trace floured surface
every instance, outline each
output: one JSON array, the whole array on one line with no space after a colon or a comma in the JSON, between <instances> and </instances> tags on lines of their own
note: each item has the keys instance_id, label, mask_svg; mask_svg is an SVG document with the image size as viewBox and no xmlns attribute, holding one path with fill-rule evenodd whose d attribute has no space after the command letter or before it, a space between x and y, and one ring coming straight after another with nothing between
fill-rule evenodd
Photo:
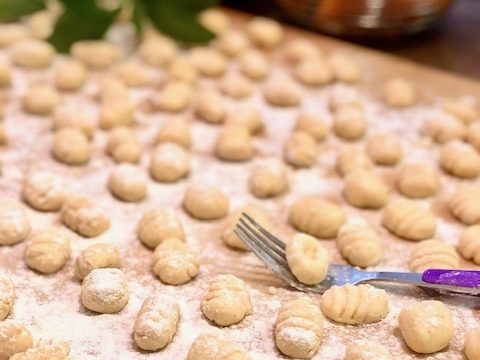
<instances>
[{"instance_id":1,"label":"floured surface","mask_svg":"<svg viewBox=\"0 0 480 360\"><path fill-rule=\"evenodd\" d=\"M15 283L17 297L12 318L26 324L35 339L50 337L71 342L72 359L184 359L194 339L203 332L219 332L229 335L248 350L253 359L283 359L274 346L273 327L281 301L296 296L296 292L287 289L252 255L229 250L219 239L224 221L202 222L191 219L181 208L183 193L187 183L208 183L218 185L230 198L230 210L247 203L253 203L267 210L274 224L275 233L285 241L295 232L286 222L289 205L300 195L314 194L323 196L340 204L350 219L362 216L373 226L380 236L384 245L383 259L376 269L405 271L413 243L393 237L381 225L381 211L358 210L347 205L341 195L343 181L335 172L335 151L344 144L332 135L322 144L316 165L307 170L290 171L291 188L286 195L270 200L257 200L248 192L247 181L250 171L261 158L282 157L283 145L293 126L299 108L273 108L264 104L261 93L261 84L257 84L250 100L260 108L266 123L266 133L255 138L256 158L252 161L240 164L219 162L213 155L213 146L219 127L194 120L191 110L187 111L193 131L192 168L189 178L174 184L159 184L149 179L147 199L137 204L127 204L114 199L106 189L107 176L115 165L104 153L106 132L96 131L93 155L88 167L69 167L56 163L49 154L52 138L50 118L25 115L20 108L20 97L26 89L28 81L53 81L51 72L26 72L15 70L15 88L7 91L8 102L5 119L9 143L1 152L3 174L0 178L1 196L19 198L22 176L30 167L41 167L65 176L72 191L91 196L100 205L108 209L112 225L108 231L95 239L85 239L72 233L72 255L66 266L57 274L41 275L28 269L23 261L24 243L11 247L0 247L0 272L5 272ZM424 161L437 166L440 147L418 133L424 119L438 99L437 95L480 95L480 86L458 80L458 87L447 87L452 78L429 72L385 57L382 67L378 69L379 55L321 38L319 42L324 48L351 51L364 70L364 77L370 84L364 91L369 135L388 130L400 137L406 153L404 161ZM447 350L428 356L415 355L407 349L402 340L397 325L397 315L403 307L429 297L426 292L408 287L386 287L390 296L391 308L387 318L378 323L359 327L335 324L326 320L324 341L314 359L343 359L346 344L359 339L376 340L385 345L396 359L463 359L462 350L466 330L480 327L480 307L478 299L458 296L433 296L448 305L454 314L455 336ZM187 242L201 257L200 273L194 281L178 287L163 285L150 271L152 251L142 246L135 233L138 221L146 210L159 205L169 205L177 208L185 229ZM129 283L130 302L119 315L101 315L85 310L80 301L80 282L74 276L74 260L81 250L97 242L108 242L119 247L124 261L123 270ZM141 351L135 346L132 335L135 318L145 297L157 292L174 295L180 301L181 315L179 329L172 343L163 351L149 354ZM239 324L226 328L215 327L206 320L201 311L200 304L212 275L225 272L232 273L246 280L251 289L253 313ZM425 105L405 110L389 110L378 99L379 85L391 75L402 75L420 82ZM144 102L154 93L152 88L132 91L132 97L138 105L135 129L145 147L141 165L146 174L156 132L165 120L165 114L148 112ZM431 206L438 219L437 237L454 246L463 227L447 212L446 201L461 181L442 174L442 192L433 199L420 202ZM327 99L337 85L311 89L303 88L302 109L317 112L330 122ZM93 97L97 75L92 75L88 86L79 95L65 95L66 100L76 102L92 115L99 112ZM34 232L50 224L60 225L59 215L42 213L28 209ZM393 187L394 169L376 167L375 172L381 175L392 190L390 198L398 196ZM333 262L343 262L332 240L321 240L330 252ZM273 74L287 71L277 55L272 55L279 65L273 65ZM201 80L199 88L213 87L218 80ZM161 84L162 72L152 70L154 76ZM474 268L471 263L463 262L464 267ZM232 63L230 71L236 71L236 65Z\"/></svg>"}]
</instances>

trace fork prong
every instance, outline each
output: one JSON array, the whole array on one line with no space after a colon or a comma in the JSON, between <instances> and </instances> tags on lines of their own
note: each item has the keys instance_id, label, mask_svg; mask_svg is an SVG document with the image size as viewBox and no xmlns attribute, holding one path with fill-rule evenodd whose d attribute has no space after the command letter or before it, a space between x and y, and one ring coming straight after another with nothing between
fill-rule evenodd
<instances>
[{"instance_id":1,"label":"fork prong","mask_svg":"<svg viewBox=\"0 0 480 360\"><path fill-rule=\"evenodd\" d=\"M274 236L269 232L266 230L257 222L250 216L246 213L242 213L242 217L244 218L251 224L256 228L265 236L279 248L282 250L285 250L286 244L279 239Z\"/></svg>"},{"instance_id":2,"label":"fork prong","mask_svg":"<svg viewBox=\"0 0 480 360\"><path fill-rule=\"evenodd\" d=\"M245 221L245 219L241 217L238 222L240 224L246 228L251 235L258 239L261 244L265 245L265 249L268 249L269 252L274 252L280 260L285 265L287 264L284 263L286 256L284 250L279 248L274 244L266 237L256 228Z\"/></svg>"}]
</instances>

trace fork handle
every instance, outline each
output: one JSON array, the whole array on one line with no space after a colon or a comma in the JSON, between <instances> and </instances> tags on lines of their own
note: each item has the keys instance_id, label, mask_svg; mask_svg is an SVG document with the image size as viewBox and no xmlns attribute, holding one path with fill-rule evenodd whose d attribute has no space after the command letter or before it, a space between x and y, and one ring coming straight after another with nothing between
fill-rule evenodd
<instances>
[{"instance_id":1,"label":"fork handle","mask_svg":"<svg viewBox=\"0 0 480 360\"><path fill-rule=\"evenodd\" d=\"M480 271L468 270L457 270L435 269L429 269L424 271L422 275L422 280L427 283L443 285L457 286L461 287L472 288L480 288Z\"/></svg>"}]
</instances>

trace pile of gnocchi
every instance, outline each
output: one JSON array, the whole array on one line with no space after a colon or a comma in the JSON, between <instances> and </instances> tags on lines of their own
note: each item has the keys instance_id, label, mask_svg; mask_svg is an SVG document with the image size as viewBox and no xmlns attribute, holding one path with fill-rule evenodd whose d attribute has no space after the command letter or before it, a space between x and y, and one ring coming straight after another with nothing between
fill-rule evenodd
<instances>
[{"instance_id":1,"label":"pile of gnocchi","mask_svg":"<svg viewBox=\"0 0 480 360\"><path fill-rule=\"evenodd\" d=\"M20 71L40 74L28 84L20 100L20 111L49 123L49 155L56 166L83 171L98 157L107 156L113 167L105 184L96 184L110 193L116 201L137 206L148 199L152 182L164 186L186 183L180 210L168 205L145 210L136 226L136 239L151 251L151 279L173 287L190 286L202 271L202 253L190 245L182 216L207 224L222 223L220 238L224 247L240 253L250 251L232 230L242 213L247 213L270 232L278 231L270 213L256 204L293 194L292 176L317 166L326 142L333 137L337 143L333 176L343 179L341 195L347 207L381 213L381 224L392 236L415 243L410 255L409 270L417 273L429 268L459 268L468 261L472 268L480 263L480 187L473 182L480 174L480 114L474 104L456 99L445 100L425 121L421 133L440 148L438 168L426 162L404 162L405 142L393 132L369 134L369 120L365 97L356 89L364 71L353 58L339 52L326 54L316 42L301 37L284 41L284 28L272 19L252 18L244 28L235 27L229 17L219 10L207 10L200 16L200 22L218 36L210 45L186 48L149 29L134 53L128 56L113 41L82 41L73 45L69 56L60 58L45 40L54 15L46 11L34 15L23 24L0 25L0 46L6 55L0 63L0 85L6 94L17 85L15 74ZM71 245L80 238L102 238L118 220L94 196L72 191L60 171L32 166L23 171L18 196L0 200L0 248L6 253L24 243L24 263L36 277L63 272L72 256L81 306L95 314L120 314L129 303L130 291L124 267L124 250L108 242L96 242L75 253ZM339 203L317 193L296 197L288 206L287 224L298 232L286 240L286 259L293 274L302 284L315 285L324 281L332 255L323 240L334 239L337 254L348 264L364 269L379 266L385 253L381 234L364 219L352 218ZM300 293L280 305L273 332L277 355L310 360L321 348L324 335L324 317L337 324L358 326L380 322L389 313L389 296L385 290L368 285L347 285L328 289L320 298ZM0 360L69 359L72 344L59 339L34 339L27 326L15 320L16 284L6 275L0 275ZM455 330L451 310L439 300L419 301L401 310L397 326L408 349L419 354L431 354L447 349ZM219 181L201 185L192 181L195 142L191 130L196 122L215 130L217 136L208 155L217 163L233 166L255 161L245 185L254 200L231 210L231 200ZM145 298L130 329L138 351L161 352L173 341L184 316L178 298L157 292ZM229 272L210 277L199 308L213 327L224 328L239 324L255 312L248 283ZM455 219L466 226L455 247L437 238L437 216L421 200L435 197L442 192L441 172L462 181L448 201L448 210ZM199 335L189 346L187 360L253 360L244 346L225 335L207 332ZM257 99L295 119L286 141L280 145L282 156L266 156L262 147L266 131L276 133L276 119L264 117ZM394 111L403 112L419 103L419 94L411 82L402 78L387 79L382 95L383 104ZM351 341L337 359L362 360L402 358L377 341ZM336 86L327 99L330 122L316 112L302 109L305 91ZM464 339L464 352L469 360L480 360L480 329L471 329ZM0 105L0 143L7 148L15 146L9 139L9 96ZM75 96L92 87L96 90L89 100L97 110L94 117L75 102ZM29 212L55 214L55 225L40 228L29 218ZM141 112L160 114L166 119L161 125L137 122ZM394 184L387 184L377 170L381 168L395 169ZM142 127L157 128L152 139L139 136ZM152 90L140 101L131 94L137 89ZM288 71L277 73L273 62L279 61Z\"/></svg>"}]
</instances>

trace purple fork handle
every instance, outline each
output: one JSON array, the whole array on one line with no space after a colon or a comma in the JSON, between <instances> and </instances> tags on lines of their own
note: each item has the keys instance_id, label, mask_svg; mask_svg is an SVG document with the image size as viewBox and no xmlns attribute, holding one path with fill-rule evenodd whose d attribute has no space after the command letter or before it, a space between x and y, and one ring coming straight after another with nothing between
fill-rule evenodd
<instances>
[{"instance_id":1,"label":"purple fork handle","mask_svg":"<svg viewBox=\"0 0 480 360\"><path fill-rule=\"evenodd\" d=\"M422 280L427 283L442 285L446 285L463 287L474 288L480 288L480 271L468 270L458 270L436 269L429 269L424 271L422 275Z\"/></svg>"}]
</instances>

